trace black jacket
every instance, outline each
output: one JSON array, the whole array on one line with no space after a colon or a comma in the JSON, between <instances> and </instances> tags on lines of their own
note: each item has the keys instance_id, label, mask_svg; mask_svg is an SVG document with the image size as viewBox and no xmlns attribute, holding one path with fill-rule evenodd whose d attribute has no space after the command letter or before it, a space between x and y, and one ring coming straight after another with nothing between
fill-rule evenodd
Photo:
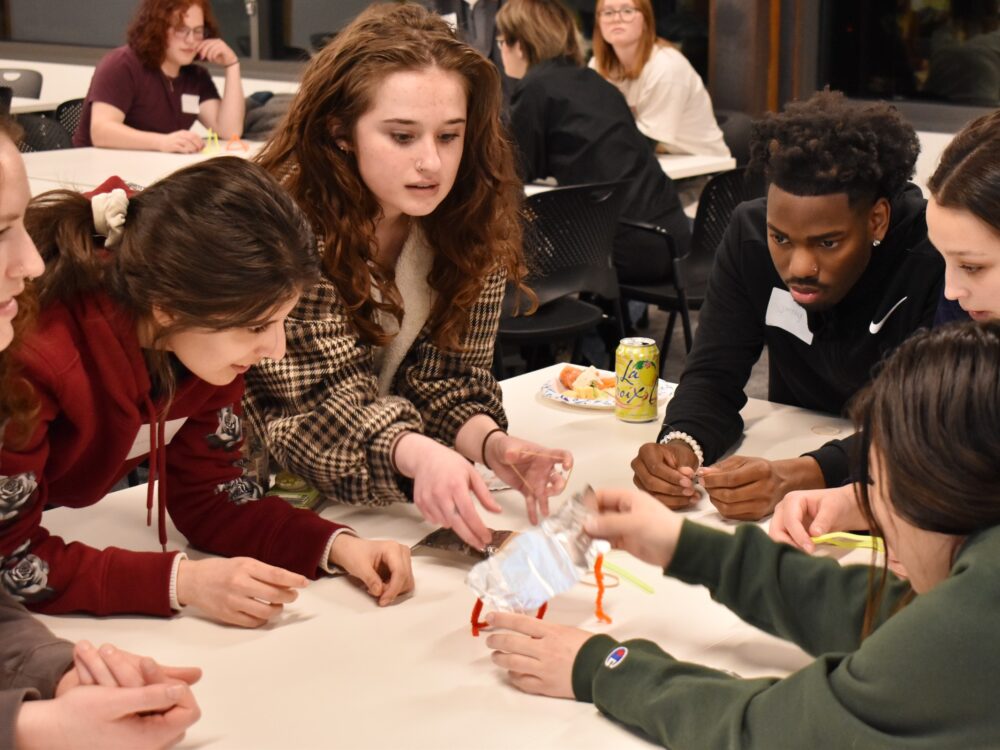
<instances>
[{"instance_id":1,"label":"black jacket","mask_svg":"<svg viewBox=\"0 0 1000 750\"><path fill-rule=\"evenodd\" d=\"M747 400L743 389L765 343L769 352L769 400L840 415L850 398L871 379L874 365L918 328L931 326L943 284L943 261L927 239L925 204L919 189L911 184L892 202L890 228L860 279L840 303L828 311L807 314L808 327L814 336L811 345L780 327L765 324L772 289L787 291L772 262L767 245L766 198L745 202L736 209L716 256L693 347L678 388L668 407L660 437L675 429L692 435L703 448L706 463L713 463L737 441L744 427L739 412ZM849 479L848 448L844 441L833 441L810 453L820 464L827 486L838 486Z\"/></svg>"},{"instance_id":2,"label":"black jacket","mask_svg":"<svg viewBox=\"0 0 1000 750\"><path fill-rule=\"evenodd\" d=\"M593 70L578 66L566 59L552 59L534 65L514 87L510 108L510 126L521 156L522 175L525 181L554 177L560 185L629 181L622 215L635 220L666 224L665 217L682 211L674 185L661 168L649 142L640 132L622 94Z\"/></svg>"}]
</instances>

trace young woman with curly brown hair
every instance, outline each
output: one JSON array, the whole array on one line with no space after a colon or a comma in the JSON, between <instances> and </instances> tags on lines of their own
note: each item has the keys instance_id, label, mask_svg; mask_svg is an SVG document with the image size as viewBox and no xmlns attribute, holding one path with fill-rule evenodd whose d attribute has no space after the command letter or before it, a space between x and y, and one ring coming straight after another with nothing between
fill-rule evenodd
<instances>
[{"instance_id":1,"label":"young woman with curly brown hair","mask_svg":"<svg viewBox=\"0 0 1000 750\"><path fill-rule=\"evenodd\" d=\"M279 465L307 479L326 496L340 502L381 505L412 498L428 522L452 528L465 540L482 549L491 535L474 509L473 495L490 511L500 511L470 462L482 461L526 497L530 520L546 514L548 498L563 488L553 465L569 466L572 457L565 451L550 451L507 435L500 390L490 371L503 291L523 278L519 208L522 197L510 145L500 125L500 76L490 62L456 38L445 21L417 6L383 5L367 9L313 60L286 118L260 156L260 163L280 178L311 221L323 245L323 281L306 294L287 322L288 350L286 361L259 367L248 373L247 414Z\"/></svg>"},{"instance_id":2,"label":"young woman with curly brown hair","mask_svg":"<svg viewBox=\"0 0 1000 750\"><path fill-rule=\"evenodd\" d=\"M73 137L74 145L189 153L200 151L203 146L201 137L189 130L195 119L225 138L242 134L245 108L238 57L221 38L209 0L143 0L127 31L127 45L111 51L98 63L84 105L80 123ZM224 93L221 98L207 70L193 63L196 59L222 66L225 77Z\"/></svg>"}]
</instances>

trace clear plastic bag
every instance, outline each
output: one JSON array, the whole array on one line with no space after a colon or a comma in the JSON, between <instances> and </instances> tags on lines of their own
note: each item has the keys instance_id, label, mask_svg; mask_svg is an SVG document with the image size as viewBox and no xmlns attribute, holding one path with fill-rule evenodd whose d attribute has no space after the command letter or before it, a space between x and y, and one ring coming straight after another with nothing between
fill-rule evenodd
<instances>
[{"instance_id":1,"label":"clear plastic bag","mask_svg":"<svg viewBox=\"0 0 1000 750\"><path fill-rule=\"evenodd\" d=\"M516 535L489 557L472 568L465 580L482 601L486 610L524 613L536 610L555 596L568 590L592 569L598 556L609 549L607 542L593 539L582 528L587 515L596 512L596 497L589 486L563 504L556 513L543 521L538 528Z\"/></svg>"}]
</instances>

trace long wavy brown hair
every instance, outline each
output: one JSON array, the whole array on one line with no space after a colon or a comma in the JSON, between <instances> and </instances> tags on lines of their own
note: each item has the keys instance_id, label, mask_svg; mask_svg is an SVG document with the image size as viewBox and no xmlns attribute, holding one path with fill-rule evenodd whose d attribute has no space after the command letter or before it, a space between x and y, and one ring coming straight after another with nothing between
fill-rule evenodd
<instances>
[{"instance_id":1,"label":"long wavy brown hair","mask_svg":"<svg viewBox=\"0 0 1000 750\"><path fill-rule=\"evenodd\" d=\"M323 244L323 272L337 289L364 343L385 344L389 338L376 320L376 310L402 318L401 301L389 270L373 262L377 248L374 230L383 212L361 177L352 149L339 150L338 138L353 144L356 123L372 106L380 82L393 73L435 68L459 74L469 98L464 148L454 187L432 214L417 220L435 253L428 283L437 293L428 321L432 340L443 349L458 350L473 307L490 275L505 272L508 280L520 286L524 275L519 212L523 199L511 145L501 123L501 77L492 63L460 40L440 17L414 5L375 5L364 11L311 61L287 115L257 160L281 180L308 217ZM382 302L373 299L373 290L379 291Z\"/></svg>"},{"instance_id":2,"label":"long wavy brown hair","mask_svg":"<svg viewBox=\"0 0 1000 750\"><path fill-rule=\"evenodd\" d=\"M35 317L36 307L30 290L31 282L26 280L26 290L18 297L18 313L13 322L13 340L7 348L0 352L0 443L10 443L15 446L28 437L38 409L37 398L29 383L19 375L12 356L22 339L23 332L31 327ZM21 135L21 129L8 117L0 117L0 137L16 145ZM4 189L5 176L0 172L0 192Z\"/></svg>"},{"instance_id":3,"label":"long wavy brown hair","mask_svg":"<svg viewBox=\"0 0 1000 750\"><path fill-rule=\"evenodd\" d=\"M204 17L205 38L219 37L219 28L209 0L143 0L132 19L127 30L127 43L146 67L156 69L163 63L167 46L167 35L191 6L197 6L202 9Z\"/></svg>"}]
</instances>

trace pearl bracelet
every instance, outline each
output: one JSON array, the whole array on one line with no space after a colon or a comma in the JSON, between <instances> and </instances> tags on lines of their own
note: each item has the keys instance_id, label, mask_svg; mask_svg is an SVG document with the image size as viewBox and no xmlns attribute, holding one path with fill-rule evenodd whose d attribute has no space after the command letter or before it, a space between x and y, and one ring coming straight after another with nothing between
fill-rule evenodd
<instances>
[{"instance_id":1,"label":"pearl bracelet","mask_svg":"<svg viewBox=\"0 0 1000 750\"><path fill-rule=\"evenodd\" d=\"M688 434L681 431L670 431L658 442L664 445L675 440L683 442L689 446L696 456L698 464L696 470L700 469L704 463L704 455L701 447L695 438Z\"/></svg>"}]
</instances>

